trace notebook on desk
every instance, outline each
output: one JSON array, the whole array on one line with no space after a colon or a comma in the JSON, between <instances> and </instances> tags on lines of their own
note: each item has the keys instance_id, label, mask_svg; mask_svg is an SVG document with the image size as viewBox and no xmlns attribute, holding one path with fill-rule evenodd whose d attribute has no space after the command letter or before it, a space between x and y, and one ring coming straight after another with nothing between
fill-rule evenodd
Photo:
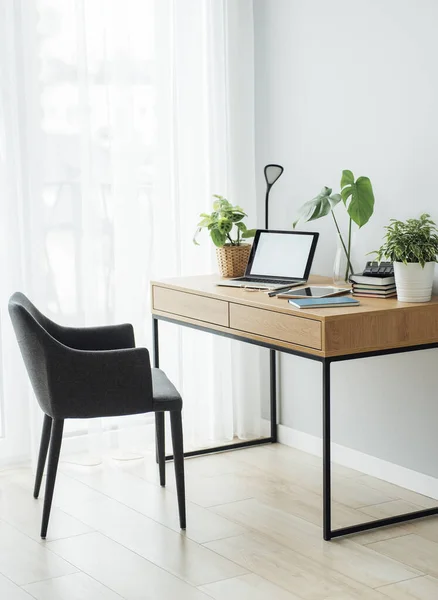
<instances>
[{"instance_id":1,"label":"notebook on desk","mask_svg":"<svg viewBox=\"0 0 438 600\"><path fill-rule=\"evenodd\" d=\"M292 305L297 308L304 309L309 308L329 308L347 306L358 306L360 302L350 297L341 296L343 297L310 298L296 299L290 299L288 302Z\"/></svg>"},{"instance_id":2,"label":"notebook on desk","mask_svg":"<svg viewBox=\"0 0 438 600\"><path fill-rule=\"evenodd\" d=\"M308 279L313 260L319 234L314 232L305 232L270 230L257 230L244 276L226 280L218 281L215 285L230 287L238 287L265 290L272 290L287 289L305 284Z\"/></svg>"}]
</instances>

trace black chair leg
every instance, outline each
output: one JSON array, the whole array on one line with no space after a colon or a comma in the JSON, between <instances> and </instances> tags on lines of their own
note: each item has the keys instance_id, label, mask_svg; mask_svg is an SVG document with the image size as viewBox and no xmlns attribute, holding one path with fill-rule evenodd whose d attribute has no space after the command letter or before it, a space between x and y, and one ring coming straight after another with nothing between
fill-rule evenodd
<instances>
[{"instance_id":1,"label":"black chair leg","mask_svg":"<svg viewBox=\"0 0 438 600\"><path fill-rule=\"evenodd\" d=\"M186 529L186 515L185 492L184 465L183 440L182 419L181 411L172 411L170 414L174 462L176 482L178 502L180 522L181 529Z\"/></svg>"},{"instance_id":2,"label":"black chair leg","mask_svg":"<svg viewBox=\"0 0 438 600\"><path fill-rule=\"evenodd\" d=\"M159 467L160 485L164 487L166 483L165 460L165 412L155 412L156 438L156 452L157 460Z\"/></svg>"},{"instance_id":3,"label":"black chair leg","mask_svg":"<svg viewBox=\"0 0 438 600\"><path fill-rule=\"evenodd\" d=\"M47 475L44 502L41 532L41 538L45 539L46 537L50 514L58 464L61 447L63 430L64 424L64 420L59 420L53 419L48 462Z\"/></svg>"},{"instance_id":4,"label":"black chair leg","mask_svg":"<svg viewBox=\"0 0 438 600\"><path fill-rule=\"evenodd\" d=\"M45 414L43 423L41 439L38 459L36 476L33 495L36 500L39 495L41 484L45 466L47 455L50 439L52 424L52 418Z\"/></svg>"}]
</instances>

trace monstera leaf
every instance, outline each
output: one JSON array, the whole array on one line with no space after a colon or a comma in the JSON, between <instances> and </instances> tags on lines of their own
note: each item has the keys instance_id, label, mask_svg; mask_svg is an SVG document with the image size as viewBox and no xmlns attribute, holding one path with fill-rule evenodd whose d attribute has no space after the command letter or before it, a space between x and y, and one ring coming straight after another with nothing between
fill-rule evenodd
<instances>
[{"instance_id":1,"label":"monstera leaf","mask_svg":"<svg viewBox=\"0 0 438 600\"><path fill-rule=\"evenodd\" d=\"M372 186L368 177L360 177L355 181L353 173L345 169L342 173L340 194L332 194L332 189L327 187L323 188L318 196L304 204L300 209L293 225L294 229L299 221L309 222L331 214L340 241L347 260L347 267L344 280L348 282L349 274L354 272L350 258L351 254L352 222L356 223L360 228L367 223L373 213L374 207L374 196ZM349 216L348 232L345 240L342 235L334 209L342 200Z\"/></svg>"},{"instance_id":2,"label":"monstera leaf","mask_svg":"<svg viewBox=\"0 0 438 600\"><path fill-rule=\"evenodd\" d=\"M375 200L371 183L369 177L359 177L355 182L353 173L348 170L344 170L342 174L341 183L341 196L344 203L351 218L360 228L368 222L373 213Z\"/></svg>"},{"instance_id":3,"label":"monstera leaf","mask_svg":"<svg viewBox=\"0 0 438 600\"><path fill-rule=\"evenodd\" d=\"M324 187L318 195L313 199L305 203L301 208L293 225L294 229L299 221L307 222L318 219L327 215L341 200L341 196L338 194L332 194L332 188Z\"/></svg>"}]
</instances>

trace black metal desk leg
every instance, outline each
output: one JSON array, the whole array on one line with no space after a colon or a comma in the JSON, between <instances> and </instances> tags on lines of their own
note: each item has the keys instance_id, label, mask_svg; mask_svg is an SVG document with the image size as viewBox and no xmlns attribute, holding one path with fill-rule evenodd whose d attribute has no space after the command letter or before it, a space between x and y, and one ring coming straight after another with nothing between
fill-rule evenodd
<instances>
[{"instance_id":1,"label":"black metal desk leg","mask_svg":"<svg viewBox=\"0 0 438 600\"><path fill-rule=\"evenodd\" d=\"M158 323L158 319L154 317L152 318L153 330L153 364L154 368L159 368L159 340Z\"/></svg>"},{"instance_id":2,"label":"black metal desk leg","mask_svg":"<svg viewBox=\"0 0 438 600\"><path fill-rule=\"evenodd\" d=\"M267 345L270 351L270 428L271 434L269 437L265 437L212 447L202 448L195 450L184 452L184 457L192 457L256 446L277 442L277 383L276 352L282 349L279 347L274 349ZM210 330L201 326L180 322L174 319L166 317L153 315L152 319L153 331L153 366L159 369L159 334L158 321L161 320L183 326L184 325L193 329L210 332ZM156 420L156 429L158 438L165 439L164 422L159 416ZM212 333L241 341L249 341L233 334L229 335L212 330ZM173 454L165 455L165 460L173 460ZM266 347L266 345L253 342L249 342L261 346ZM157 464L158 462L158 448L156 452ZM316 361L321 359L312 356ZM299 352L293 352L301 356Z\"/></svg>"},{"instance_id":3,"label":"black metal desk leg","mask_svg":"<svg viewBox=\"0 0 438 600\"><path fill-rule=\"evenodd\" d=\"M155 413L155 424L156 434L155 438L156 456L156 463L160 465L160 484L164 486L165 478L164 464L165 450L165 417L164 413ZM154 317L152 318L153 330L153 364L154 368L159 368L159 343L158 320Z\"/></svg>"},{"instance_id":4,"label":"black metal desk leg","mask_svg":"<svg viewBox=\"0 0 438 600\"><path fill-rule=\"evenodd\" d=\"M324 359L322 363L323 369L323 452L323 536L324 540L328 541L332 539L331 520L331 420L330 397L331 386L330 381L330 359Z\"/></svg>"},{"instance_id":5,"label":"black metal desk leg","mask_svg":"<svg viewBox=\"0 0 438 600\"><path fill-rule=\"evenodd\" d=\"M270 350L270 407L271 429L271 440L273 443L277 442L277 394L276 387L277 383L276 358L276 351L271 349Z\"/></svg>"}]
</instances>

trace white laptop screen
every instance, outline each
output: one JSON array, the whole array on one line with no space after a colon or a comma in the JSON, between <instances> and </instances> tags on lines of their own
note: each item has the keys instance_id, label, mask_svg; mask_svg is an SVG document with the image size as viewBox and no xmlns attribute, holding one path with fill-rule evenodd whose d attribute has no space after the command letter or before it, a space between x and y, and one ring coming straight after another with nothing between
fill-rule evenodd
<instances>
[{"instance_id":1,"label":"white laptop screen","mask_svg":"<svg viewBox=\"0 0 438 600\"><path fill-rule=\"evenodd\" d=\"M300 279L305 278L306 269L311 255L312 244L314 244L315 234L304 234L292 232L281 232L261 231L258 238L258 242L248 274L254 276L281 277L295 279Z\"/></svg>"}]
</instances>

